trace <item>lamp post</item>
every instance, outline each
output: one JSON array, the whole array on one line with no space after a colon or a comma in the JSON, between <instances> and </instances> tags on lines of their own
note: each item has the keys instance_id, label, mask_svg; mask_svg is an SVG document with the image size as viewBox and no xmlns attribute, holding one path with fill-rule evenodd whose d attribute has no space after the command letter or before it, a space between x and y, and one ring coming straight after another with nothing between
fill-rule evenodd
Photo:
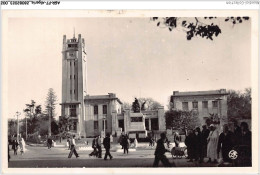
<instances>
[{"instance_id":1,"label":"lamp post","mask_svg":"<svg viewBox=\"0 0 260 175\"><path fill-rule=\"evenodd\" d=\"M221 100L223 99L220 98L215 99L218 101L218 113L220 128L222 123L221 122L222 117L221 114Z\"/></svg>"},{"instance_id":2,"label":"lamp post","mask_svg":"<svg viewBox=\"0 0 260 175\"><path fill-rule=\"evenodd\" d=\"M19 137L18 139L19 135L18 137L19 133L19 118L18 118L21 114L21 113L17 111L16 113L17 119L17 141L19 141Z\"/></svg>"},{"instance_id":3,"label":"lamp post","mask_svg":"<svg viewBox=\"0 0 260 175\"><path fill-rule=\"evenodd\" d=\"M51 104L48 105L49 113L49 121L48 132L48 136L51 136L51 120L52 112L52 108Z\"/></svg>"},{"instance_id":4,"label":"lamp post","mask_svg":"<svg viewBox=\"0 0 260 175\"><path fill-rule=\"evenodd\" d=\"M26 141L27 139L27 116L25 115L26 127Z\"/></svg>"},{"instance_id":5,"label":"lamp post","mask_svg":"<svg viewBox=\"0 0 260 175\"><path fill-rule=\"evenodd\" d=\"M104 127L103 125L104 129L104 138L106 134L105 135L105 131L106 127L105 129L106 124L106 120L105 115L103 115Z\"/></svg>"}]
</instances>

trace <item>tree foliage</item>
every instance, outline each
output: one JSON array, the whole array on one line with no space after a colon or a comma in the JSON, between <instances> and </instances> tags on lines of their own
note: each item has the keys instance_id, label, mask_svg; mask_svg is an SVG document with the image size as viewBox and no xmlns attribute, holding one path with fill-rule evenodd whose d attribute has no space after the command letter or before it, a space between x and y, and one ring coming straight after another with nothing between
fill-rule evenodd
<instances>
[{"instance_id":1,"label":"tree foliage","mask_svg":"<svg viewBox=\"0 0 260 175\"><path fill-rule=\"evenodd\" d=\"M218 114L214 113L210 113L208 118L206 119L205 123L208 127L209 126L212 124L220 124L220 116Z\"/></svg>"},{"instance_id":2,"label":"tree foliage","mask_svg":"<svg viewBox=\"0 0 260 175\"><path fill-rule=\"evenodd\" d=\"M194 36L197 36L208 39L213 40L213 38L218 36L222 32L219 26L212 21L218 17L206 17L202 18L198 17L191 18L177 17L164 17L160 18L158 17L154 17L150 19L153 21L157 21L157 26L161 26L166 27L171 31L179 27L186 32L186 36L187 40L191 40ZM249 20L249 17L228 17L223 19L226 22L231 22L234 26L234 24L241 23L246 20Z\"/></svg>"},{"instance_id":3,"label":"tree foliage","mask_svg":"<svg viewBox=\"0 0 260 175\"><path fill-rule=\"evenodd\" d=\"M73 125L72 121L68 119L70 118L65 116L60 116L58 124L58 128L60 133L66 134Z\"/></svg>"},{"instance_id":4,"label":"tree foliage","mask_svg":"<svg viewBox=\"0 0 260 175\"><path fill-rule=\"evenodd\" d=\"M52 120L54 120L54 116L57 114L55 114L55 110L57 103L57 97L53 89L54 88L50 88L48 91L45 103L45 107L46 113L50 114L48 115L51 115Z\"/></svg>"},{"instance_id":5,"label":"tree foliage","mask_svg":"<svg viewBox=\"0 0 260 175\"><path fill-rule=\"evenodd\" d=\"M199 121L198 112L193 110L191 111L173 110L168 110L170 111L166 111L165 116L166 123L166 127L167 129L171 129L171 128L180 130L185 129L193 129L200 124Z\"/></svg>"},{"instance_id":6,"label":"tree foliage","mask_svg":"<svg viewBox=\"0 0 260 175\"><path fill-rule=\"evenodd\" d=\"M132 107L130 103L126 102L123 102L122 107L122 111L125 109L131 109L131 107Z\"/></svg>"},{"instance_id":7,"label":"tree foliage","mask_svg":"<svg viewBox=\"0 0 260 175\"><path fill-rule=\"evenodd\" d=\"M228 117L229 121L239 120L244 119L251 119L251 88L246 88L244 92L240 93L242 92L232 90L228 90L229 94L227 101L228 107Z\"/></svg>"},{"instance_id":8,"label":"tree foliage","mask_svg":"<svg viewBox=\"0 0 260 175\"><path fill-rule=\"evenodd\" d=\"M55 122L57 121L52 121L51 124L51 130L52 134L56 135L59 134L59 125Z\"/></svg>"},{"instance_id":9,"label":"tree foliage","mask_svg":"<svg viewBox=\"0 0 260 175\"><path fill-rule=\"evenodd\" d=\"M27 118L22 120L23 122L22 126L21 127L21 133L22 131L24 135L25 134L26 128L26 119L27 121L27 134L33 134L35 132L39 131L38 129L41 123L41 118L42 114L41 105L36 105L36 102L33 100L31 100L31 103L27 104L25 104L26 108L23 111L25 114Z\"/></svg>"},{"instance_id":10,"label":"tree foliage","mask_svg":"<svg viewBox=\"0 0 260 175\"><path fill-rule=\"evenodd\" d=\"M8 120L8 135L10 136L18 134L17 133L17 121L15 120Z\"/></svg>"},{"instance_id":11,"label":"tree foliage","mask_svg":"<svg viewBox=\"0 0 260 175\"><path fill-rule=\"evenodd\" d=\"M151 98L138 98L139 103L140 101L141 106L141 110L145 110L145 105L147 108L146 110L156 110L160 105L161 107L161 104L153 99Z\"/></svg>"}]
</instances>

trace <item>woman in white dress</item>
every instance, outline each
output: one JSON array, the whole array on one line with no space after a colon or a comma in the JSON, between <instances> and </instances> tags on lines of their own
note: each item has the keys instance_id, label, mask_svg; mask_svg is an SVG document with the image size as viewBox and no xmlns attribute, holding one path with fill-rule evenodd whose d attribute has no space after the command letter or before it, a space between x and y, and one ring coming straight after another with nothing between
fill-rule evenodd
<instances>
[{"instance_id":1,"label":"woman in white dress","mask_svg":"<svg viewBox=\"0 0 260 175\"><path fill-rule=\"evenodd\" d=\"M20 149L21 155L23 155L25 151L25 142L23 138L21 137L19 140Z\"/></svg>"},{"instance_id":2,"label":"woman in white dress","mask_svg":"<svg viewBox=\"0 0 260 175\"><path fill-rule=\"evenodd\" d=\"M209 164L212 160L214 162L212 163L217 163L217 159L218 157L217 153L217 149L219 134L214 125L212 123L210 126L210 131L207 141L208 139L207 152L207 157L209 158L208 162Z\"/></svg>"}]
</instances>

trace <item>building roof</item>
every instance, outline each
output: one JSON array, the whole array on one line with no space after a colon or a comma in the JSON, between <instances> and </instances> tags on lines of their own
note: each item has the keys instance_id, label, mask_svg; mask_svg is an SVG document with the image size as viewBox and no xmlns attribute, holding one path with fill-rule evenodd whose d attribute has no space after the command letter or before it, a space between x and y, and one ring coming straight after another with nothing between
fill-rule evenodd
<instances>
[{"instance_id":1,"label":"building roof","mask_svg":"<svg viewBox=\"0 0 260 175\"><path fill-rule=\"evenodd\" d=\"M171 96L177 96L175 97L182 96L195 96L204 95L202 96L209 95L228 95L228 92L227 94L226 89L218 89L220 90L216 90L200 91L187 91L185 92L173 91L173 95Z\"/></svg>"},{"instance_id":2,"label":"building roof","mask_svg":"<svg viewBox=\"0 0 260 175\"><path fill-rule=\"evenodd\" d=\"M108 93L108 95L95 95L89 96L91 95L86 95L84 99L87 100L117 100L121 105L122 103L119 98L116 97L116 94L112 93Z\"/></svg>"}]
</instances>

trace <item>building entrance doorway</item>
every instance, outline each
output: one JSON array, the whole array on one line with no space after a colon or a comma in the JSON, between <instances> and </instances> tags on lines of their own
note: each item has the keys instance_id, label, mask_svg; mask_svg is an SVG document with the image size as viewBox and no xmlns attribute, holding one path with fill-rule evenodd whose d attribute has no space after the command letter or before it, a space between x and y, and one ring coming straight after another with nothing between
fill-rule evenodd
<instances>
[{"instance_id":1,"label":"building entrance doorway","mask_svg":"<svg viewBox=\"0 0 260 175\"><path fill-rule=\"evenodd\" d=\"M118 120L118 124L119 126L117 127L122 128L122 131L124 131L124 120Z\"/></svg>"}]
</instances>

